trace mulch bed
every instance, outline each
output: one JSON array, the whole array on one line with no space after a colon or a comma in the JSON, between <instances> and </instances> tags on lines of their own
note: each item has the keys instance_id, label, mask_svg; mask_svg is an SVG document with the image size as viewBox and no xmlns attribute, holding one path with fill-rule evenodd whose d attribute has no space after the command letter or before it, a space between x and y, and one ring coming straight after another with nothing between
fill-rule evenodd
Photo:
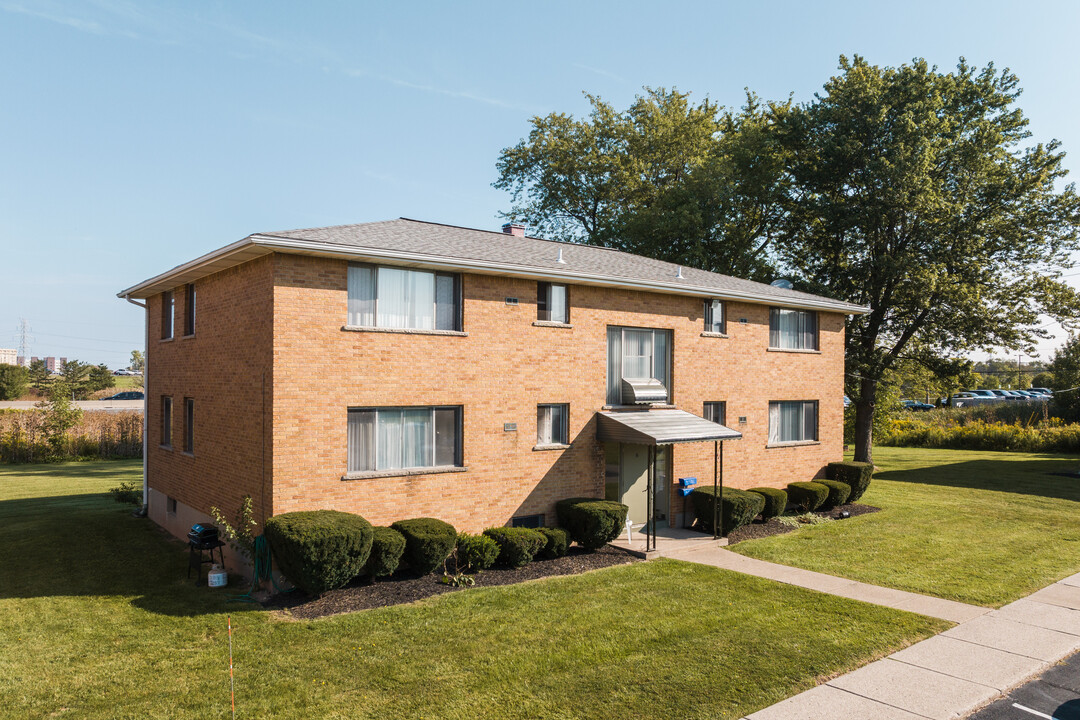
<instances>
[{"instance_id":1,"label":"mulch bed","mask_svg":"<svg viewBox=\"0 0 1080 720\"><path fill-rule=\"evenodd\" d=\"M735 530L728 535L728 542L729 546L743 541L768 537L787 533L799 529L782 524L774 517L764 523L756 521ZM836 519L841 511L848 511L851 517L877 512L881 509L873 506L856 503L842 505L828 511L815 513L821 516Z\"/></svg>"},{"instance_id":2,"label":"mulch bed","mask_svg":"<svg viewBox=\"0 0 1080 720\"><path fill-rule=\"evenodd\" d=\"M264 606L271 609L278 609L297 619L312 619L337 614L413 602L431 596L468 589L440 583L440 572L420 577L406 572L373 582L357 581L343 588L325 593L320 598L312 598L298 590L272 597ZM640 559L619 549L609 546L594 552L589 552L573 546L565 557L548 560L536 560L520 568L493 568L472 575L476 588L512 584L547 577L577 574L591 570L639 561Z\"/></svg>"}]
</instances>

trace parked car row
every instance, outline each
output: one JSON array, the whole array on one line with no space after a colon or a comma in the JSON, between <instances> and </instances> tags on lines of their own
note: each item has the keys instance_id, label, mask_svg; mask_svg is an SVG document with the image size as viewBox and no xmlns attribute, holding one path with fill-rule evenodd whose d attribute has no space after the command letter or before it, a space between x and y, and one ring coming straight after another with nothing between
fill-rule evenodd
<instances>
[{"instance_id":1,"label":"parked car row","mask_svg":"<svg viewBox=\"0 0 1080 720\"><path fill-rule=\"evenodd\" d=\"M1031 388L1026 390L981 389L975 390L968 390L956 393L951 398L951 405L961 407L965 405L1013 401L1028 402L1044 402L1050 399L1053 393L1049 388Z\"/></svg>"}]
</instances>

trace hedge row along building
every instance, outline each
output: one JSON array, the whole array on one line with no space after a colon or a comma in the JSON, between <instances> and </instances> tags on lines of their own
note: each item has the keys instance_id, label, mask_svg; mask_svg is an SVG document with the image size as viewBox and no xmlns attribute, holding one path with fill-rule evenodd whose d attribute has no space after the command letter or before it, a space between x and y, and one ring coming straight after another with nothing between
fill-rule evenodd
<instances>
[{"instance_id":1,"label":"hedge row along building","mask_svg":"<svg viewBox=\"0 0 1080 720\"><path fill-rule=\"evenodd\" d=\"M845 315L868 311L857 305L600 248L527 237L522 226L506 225L501 233L402 219L366 224L255 234L129 288L120 297L145 302L147 323L146 494L150 518L180 537L215 505L230 515L249 494L259 520L283 512L327 508L355 512L382 526L406 517L433 516L470 532L493 526L555 524L554 502L572 496L606 497L629 504L631 521L658 529L686 526L693 518L681 489L691 482L712 483L715 468L730 487L777 486L822 475L826 462L841 459Z\"/></svg>"}]
</instances>

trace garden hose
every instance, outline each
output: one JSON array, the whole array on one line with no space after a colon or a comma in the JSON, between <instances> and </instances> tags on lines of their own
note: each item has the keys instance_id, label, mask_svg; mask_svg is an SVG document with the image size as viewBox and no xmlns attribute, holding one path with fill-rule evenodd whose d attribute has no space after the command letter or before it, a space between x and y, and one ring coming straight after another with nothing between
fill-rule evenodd
<instances>
[{"instance_id":1,"label":"garden hose","mask_svg":"<svg viewBox=\"0 0 1080 720\"><path fill-rule=\"evenodd\" d=\"M229 601L259 602L252 595L262 580L269 580L276 591L280 593L287 592L279 587L273 577L272 570L272 557L269 545L264 535L259 535L254 539L253 556L253 567L252 584L246 593L230 597Z\"/></svg>"}]
</instances>

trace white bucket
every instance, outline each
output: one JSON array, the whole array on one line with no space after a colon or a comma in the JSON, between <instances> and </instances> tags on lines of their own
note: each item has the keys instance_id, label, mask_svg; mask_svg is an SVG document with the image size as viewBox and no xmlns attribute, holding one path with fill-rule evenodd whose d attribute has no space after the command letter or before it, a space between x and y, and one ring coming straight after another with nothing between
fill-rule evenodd
<instances>
[{"instance_id":1,"label":"white bucket","mask_svg":"<svg viewBox=\"0 0 1080 720\"><path fill-rule=\"evenodd\" d=\"M217 564L213 564L208 574L208 587L223 587L227 585L227 581L228 575L226 571Z\"/></svg>"}]
</instances>

